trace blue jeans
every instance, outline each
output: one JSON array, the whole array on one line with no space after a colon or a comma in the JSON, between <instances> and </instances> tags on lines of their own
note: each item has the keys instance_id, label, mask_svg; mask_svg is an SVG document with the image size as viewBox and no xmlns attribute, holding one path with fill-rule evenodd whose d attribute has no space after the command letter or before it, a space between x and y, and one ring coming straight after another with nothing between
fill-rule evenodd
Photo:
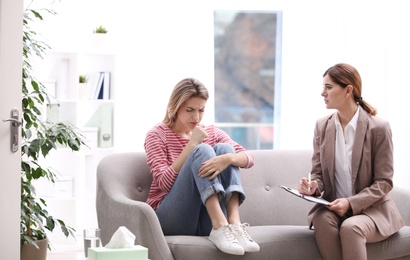
<instances>
[{"instance_id":1,"label":"blue jeans","mask_svg":"<svg viewBox=\"0 0 410 260\"><path fill-rule=\"evenodd\" d=\"M245 198L244 192L240 182L239 167L233 166L229 166L211 181L209 177L201 178L198 175L199 170L204 162L213 157L228 153L236 153L231 144L219 143L212 147L207 144L201 144L195 147L189 155L180 171L172 188L155 211L157 215L163 231L164 235L191 235L208 236L212 228L212 224L206 209L204 205L207 199L214 194L218 194L222 210L226 214L226 204L229 200L233 192L239 193L239 203L241 204Z\"/></svg>"}]
</instances>

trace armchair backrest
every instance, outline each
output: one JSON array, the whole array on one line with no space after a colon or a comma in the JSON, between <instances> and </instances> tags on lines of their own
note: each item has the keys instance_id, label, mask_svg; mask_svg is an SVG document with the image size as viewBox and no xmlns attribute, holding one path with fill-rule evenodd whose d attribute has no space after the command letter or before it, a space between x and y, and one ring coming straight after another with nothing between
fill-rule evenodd
<instances>
[{"instance_id":1,"label":"armchair backrest","mask_svg":"<svg viewBox=\"0 0 410 260\"><path fill-rule=\"evenodd\" d=\"M105 193L110 193L112 197L119 196L125 196L129 199L145 202L148 195L152 180L152 176L149 170L149 167L146 162L146 156L144 152L129 152L127 153L123 153L111 154L103 158L98 165L97 172L99 176L97 179L100 182L105 182L96 185L104 186Z\"/></svg>"}]
</instances>

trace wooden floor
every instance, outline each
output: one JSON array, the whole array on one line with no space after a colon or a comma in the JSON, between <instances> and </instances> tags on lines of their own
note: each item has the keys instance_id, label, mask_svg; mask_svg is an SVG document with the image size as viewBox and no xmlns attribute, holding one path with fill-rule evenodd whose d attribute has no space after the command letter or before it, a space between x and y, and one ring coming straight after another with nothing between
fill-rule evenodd
<instances>
[{"instance_id":1,"label":"wooden floor","mask_svg":"<svg viewBox=\"0 0 410 260\"><path fill-rule=\"evenodd\" d=\"M53 244L51 252L50 249L47 254L47 260L86 260L83 248L83 245L79 244L69 245L65 245Z\"/></svg>"},{"instance_id":2,"label":"wooden floor","mask_svg":"<svg viewBox=\"0 0 410 260\"><path fill-rule=\"evenodd\" d=\"M84 260L86 259L83 251L75 251L69 252L71 251L59 252L51 252L49 251L47 256L47 260Z\"/></svg>"},{"instance_id":3,"label":"wooden floor","mask_svg":"<svg viewBox=\"0 0 410 260\"><path fill-rule=\"evenodd\" d=\"M86 258L84 254L83 247L78 245L74 247L69 247L57 248L51 251L48 251L47 258L47 260L86 260Z\"/></svg>"}]
</instances>

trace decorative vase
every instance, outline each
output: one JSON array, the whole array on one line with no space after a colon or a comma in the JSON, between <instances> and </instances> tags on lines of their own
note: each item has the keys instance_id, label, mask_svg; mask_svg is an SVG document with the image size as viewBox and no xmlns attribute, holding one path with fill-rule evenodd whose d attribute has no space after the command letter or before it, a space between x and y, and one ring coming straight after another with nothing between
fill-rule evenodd
<instances>
[{"instance_id":1,"label":"decorative vase","mask_svg":"<svg viewBox=\"0 0 410 260\"><path fill-rule=\"evenodd\" d=\"M36 245L37 244L39 248L37 248L33 245L26 243L22 246L21 245L20 260L46 260L47 254L48 244L48 240L47 238L45 239L36 241Z\"/></svg>"},{"instance_id":2,"label":"decorative vase","mask_svg":"<svg viewBox=\"0 0 410 260\"><path fill-rule=\"evenodd\" d=\"M92 44L91 46L94 51L106 51L109 45L108 40L109 42L109 39L106 33L93 33L92 36Z\"/></svg>"},{"instance_id":3,"label":"decorative vase","mask_svg":"<svg viewBox=\"0 0 410 260\"><path fill-rule=\"evenodd\" d=\"M78 89L79 99L85 100L83 99L89 99L90 91L90 85L87 83L79 83L78 85Z\"/></svg>"}]
</instances>

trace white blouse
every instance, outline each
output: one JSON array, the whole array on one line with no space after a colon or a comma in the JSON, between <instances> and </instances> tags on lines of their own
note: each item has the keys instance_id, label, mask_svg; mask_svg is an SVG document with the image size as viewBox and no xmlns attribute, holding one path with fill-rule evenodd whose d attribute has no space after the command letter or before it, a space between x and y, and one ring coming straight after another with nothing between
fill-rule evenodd
<instances>
[{"instance_id":1,"label":"white blouse","mask_svg":"<svg viewBox=\"0 0 410 260\"><path fill-rule=\"evenodd\" d=\"M345 198L353 195L352 184L352 152L356 130L359 112L360 107L359 105L355 114L349 123L345 127L344 132L337 114L335 119L336 129L335 152L335 180L336 198Z\"/></svg>"}]
</instances>

